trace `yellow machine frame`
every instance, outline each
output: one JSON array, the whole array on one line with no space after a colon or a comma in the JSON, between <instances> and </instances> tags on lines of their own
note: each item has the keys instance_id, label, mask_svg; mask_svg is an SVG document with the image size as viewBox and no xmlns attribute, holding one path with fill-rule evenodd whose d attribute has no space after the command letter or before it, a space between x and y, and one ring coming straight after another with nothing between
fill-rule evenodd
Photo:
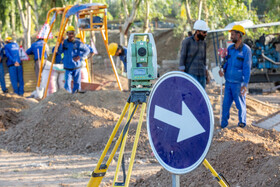
<instances>
[{"instance_id":1,"label":"yellow machine frame","mask_svg":"<svg viewBox=\"0 0 280 187\"><path fill-rule=\"evenodd\" d=\"M113 69L120 91L123 91L122 86L112 57L109 53L108 46L108 39L107 16L107 6L105 5L93 5L79 12L79 18L82 18L89 14L90 18L90 28L85 29L79 28L81 37L81 40L84 44L85 35L85 31L100 31L103 41ZM63 38L63 35L69 19L65 17L67 12L70 11L68 10L74 6L70 5L64 8L54 8L52 9L48 12L47 17L46 23L48 23L49 25L50 19L50 14L54 12L56 13L56 15L55 19L51 24L49 32L47 36L44 40L44 42L42 54L46 53L45 52L47 42L52 29L55 22L58 14L62 14L62 18L59 32L57 41L56 43L54 52L52 58L51 66L49 74L47 83L44 94L44 99L47 95L47 92L50 80L50 78L55 60L57 51L60 44ZM42 55L41 60L40 69L37 83L37 87L40 87L41 78L41 74L43 69L44 61L44 55ZM95 15L100 15L98 14L103 14L103 23L92 23L92 17ZM86 60L86 66L89 76L89 82L91 82L91 79L89 71L89 67L87 59ZM100 28L96 28L93 26L101 26Z\"/></svg>"}]
</instances>

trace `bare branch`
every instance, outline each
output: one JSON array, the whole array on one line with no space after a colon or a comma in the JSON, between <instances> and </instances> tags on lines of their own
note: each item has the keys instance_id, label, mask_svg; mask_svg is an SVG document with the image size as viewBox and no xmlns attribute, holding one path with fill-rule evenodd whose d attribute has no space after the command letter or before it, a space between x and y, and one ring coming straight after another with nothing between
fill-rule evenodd
<instances>
[{"instance_id":1,"label":"bare branch","mask_svg":"<svg viewBox=\"0 0 280 187\"><path fill-rule=\"evenodd\" d=\"M201 0L199 0L199 7L197 19L200 20L201 20L201 14L203 1Z\"/></svg>"},{"instance_id":2,"label":"bare branch","mask_svg":"<svg viewBox=\"0 0 280 187\"><path fill-rule=\"evenodd\" d=\"M33 6L31 4L29 0L26 0L29 6L31 7L32 11L36 12L35 11L35 10Z\"/></svg>"},{"instance_id":3,"label":"bare branch","mask_svg":"<svg viewBox=\"0 0 280 187\"><path fill-rule=\"evenodd\" d=\"M21 1L22 0L17 0L17 1L19 8L20 16L22 24L24 29L27 29L27 19L25 17L22 6Z\"/></svg>"}]
</instances>

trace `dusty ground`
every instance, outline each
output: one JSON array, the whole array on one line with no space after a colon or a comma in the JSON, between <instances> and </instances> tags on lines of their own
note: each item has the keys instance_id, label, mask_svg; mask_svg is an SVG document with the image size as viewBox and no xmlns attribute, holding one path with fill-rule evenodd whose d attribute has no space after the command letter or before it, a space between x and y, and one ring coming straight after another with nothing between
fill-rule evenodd
<instances>
[{"instance_id":1,"label":"dusty ground","mask_svg":"<svg viewBox=\"0 0 280 187\"><path fill-rule=\"evenodd\" d=\"M2 124L0 136L0 186L85 186L89 179L90 173L94 168L125 103L129 93L117 91L117 84L114 90L103 90L72 95L62 90L40 102L11 95L1 95L0 111L5 115L0 115ZM248 116L248 126L244 129L236 128L237 114L237 108L232 108L229 128L218 132L220 102L219 87L208 86L207 91L212 104L215 118L215 133L213 142L207 158L208 160L218 172L222 172L233 186L280 186L280 167L279 162L280 144L279 132L269 131L252 126L252 122L279 110L278 106L271 105L267 102L263 104L254 100L247 99ZM149 146L145 123L144 122L131 181L131 186L171 186L171 174L165 171L156 161ZM181 176L181 186L219 186L205 167L201 166L193 172ZM101 186L111 186L117 160L117 156L112 163ZM126 162L134 140L134 136L130 134L128 140L128 148L126 152ZM138 114L131 124L130 133L135 133Z\"/></svg>"},{"instance_id":2,"label":"dusty ground","mask_svg":"<svg viewBox=\"0 0 280 187\"><path fill-rule=\"evenodd\" d=\"M19 97L14 95L0 95L0 186L86 186L90 176L119 117L130 93L118 91L118 87L108 61L101 54L95 62L94 67L97 71L94 76L94 80L102 85L99 91L71 95L62 90L41 101ZM216 170L224 175L232 186L280 186L280 133L273 130L265 130L251 125L251 123L280 110L280 96L279 92L266 95L251 95L247 100L247 112L248 125L245 129L237 128L237 110L234 105L231 110L231 116L229 122L229 128L219 131L220 94L220 88L214 85L207 85L206 90L211 101L215 118L215 132L211 148L206 158ZM171 174L165 171L157 162L150 147L146 130L146 122L144 121L130 184L130 186L171 186ZM181 176L181 186L219 186L217 182L203 166L199 166L195 171ZM131 152L132 145L134 141L134 135L140 112L137 112L131 124L125 156L126 163L130 162L128 156ZM156 38L156 42L161 42L162 49L178 45L172 38L172 33L168 32L163 35L159 33ZM111 186L117 162L118 151L101 185L102 186ZM123 87L127 89L127 79L120 76ZM171 51L167 59L174 59L177 54ZM126 117L121 125L125 125ZM162 51L160 58L164 59Z\"/></svg>"}]
</instances>

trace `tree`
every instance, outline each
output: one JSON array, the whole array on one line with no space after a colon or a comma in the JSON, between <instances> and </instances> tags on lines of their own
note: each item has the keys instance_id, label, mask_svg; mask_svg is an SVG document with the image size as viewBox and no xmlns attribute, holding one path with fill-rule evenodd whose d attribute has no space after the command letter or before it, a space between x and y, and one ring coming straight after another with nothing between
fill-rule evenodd
<instances>
[{"instance_id":1,"label":"tree","mask_svg":"<svg viewBox=\"0 0 280 187\"><path fill-rule=\"evenodd\" d=\"M134 20L136 16L136 11L140 4L141 0L133 0L132 7L129 13L128 2L130 2L126 0L122 0L123 7L125 14L125 20L122 26L121 25L120 38L120 44L124 46L127 46L127 35L130 27Z\"/></svg>"},{"instance_id":2,"label":"tree","mask_svg":"<svg viewBox=\"0 0 280 187\"><path fill-rule=\"evenodd\" d=\"M33 21L35 24L36 30L39 31L39 12L38 7L42 7L42 5L44 1L40 1L42 2L38 5L38 4L37 0L32 1L34 2L33 4L29 1L31 0L26 0L28 4L31 8L35 16L35 20L34 18Z\"/></svg>"},{"instance_id":3,"label":"tree","mask_svg":"<svg viewBox=\"0 0 280 187\"><path fill-rule=\"evenodd\" d=\"M143 32L146 33L150 30L150 21L153 20L165 20L166 17L171 14L172 10L171 7L174 2L175 1L169 0L146 0L142 1L137 11L137 16L136 18L144 22L143 27Z\"/></svg>"},{"instance_id":4,"label":"tree","mask_svg":"<svg viewBox=\"0 0 280 187\"><path fill-rule=\"evenodd\" d=\"M30 30L31 32L31 8L25 0L25 10L23 10L23 6L22 5L21 0L17 0L17 1L19 8L20 16L24 32L24 48L26 49L30 47L31 45Z\"/></svg>"}]
</instances>

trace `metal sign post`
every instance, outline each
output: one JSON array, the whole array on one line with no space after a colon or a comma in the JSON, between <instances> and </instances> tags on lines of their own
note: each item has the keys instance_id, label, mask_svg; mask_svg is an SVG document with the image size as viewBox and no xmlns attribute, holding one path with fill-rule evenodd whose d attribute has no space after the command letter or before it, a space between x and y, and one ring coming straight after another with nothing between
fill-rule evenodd
<instances>
[{"instance_id":1,"label":"metal sign post","mask_svg":"<svg viewBox=\"0 0 280 187\"><path fill-rule=\"evenodd\" d=\"M180 187L180 175L172 174L172 187Z\"/></svg>"}]
</instances>

